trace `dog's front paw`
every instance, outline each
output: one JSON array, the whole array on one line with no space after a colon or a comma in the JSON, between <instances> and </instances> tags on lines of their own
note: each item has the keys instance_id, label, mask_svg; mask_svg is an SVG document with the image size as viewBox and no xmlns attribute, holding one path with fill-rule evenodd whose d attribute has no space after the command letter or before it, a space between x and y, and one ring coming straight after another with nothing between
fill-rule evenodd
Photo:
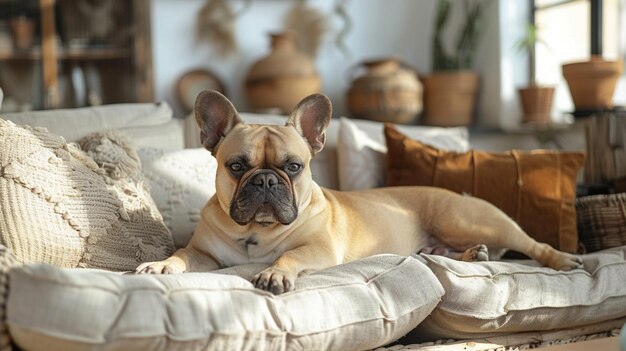
<instances>
[{"instance_id":1,"label":"dog's front paw","mask_svg":"<svg viewBox=\"0 0 626 351\"><path fill-rule=\"evenodd\" d=\"M291 291L294 289L294 284L296 277L295 273L273 266L264 270L253 277L251 281L255 287L271 292L276 295Z\"/></svg>"},{"instance_id":2,"label":"dog's front paw","mask_svg":"<svg viewBox=\"0 0 626 351\"><path fill-rule=\"evenodd\" d=\"M150 262L144 263L138 266L135 270L135 274L171 274L184 273L186 268L184 264L182 264L177 260L167 259L163 261Z\"/></svg>"}]
</instances>

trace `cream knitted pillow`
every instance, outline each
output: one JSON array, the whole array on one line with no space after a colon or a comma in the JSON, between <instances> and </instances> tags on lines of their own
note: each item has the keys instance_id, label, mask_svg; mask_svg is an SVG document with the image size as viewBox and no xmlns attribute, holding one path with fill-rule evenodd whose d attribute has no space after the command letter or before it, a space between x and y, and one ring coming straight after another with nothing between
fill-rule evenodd
<instances>
[{"instance_id":1,"label":"cream knitted pillow","mask_svg":"<svg viewBox=\"0 0 626 351\"><path fill-rule=\"evenodd\" d=\"M0 243L11 249L17 260L23 263L39 262L52 264L63 267L88 267L115 270L132 270L141 262L164 259L173 251L172 239L148 192L138 178L122 177L115 179L110 176L116 168L108 164L97 165L92 158L73 144L67 144L64 138L50 133L46 129L22 126L0 119ZM118 153L121 145L109 142L109 147L91 148L88 153ZM95 142L96 147L105 142Z\"/></svg>"}]
</instances>

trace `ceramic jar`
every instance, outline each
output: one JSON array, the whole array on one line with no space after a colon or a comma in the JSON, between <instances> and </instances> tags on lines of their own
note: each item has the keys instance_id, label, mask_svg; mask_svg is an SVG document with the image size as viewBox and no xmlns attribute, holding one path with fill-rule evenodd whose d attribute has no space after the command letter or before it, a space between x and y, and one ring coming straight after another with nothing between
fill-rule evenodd
<instances>
[{"instance_id":1,"label":"ceramic jar","mask_svg":"<svg viewBox=\"0 0 626 351\"><path fill-rule=\"evenodd\" d=\"M312 94L320 92L321 88L321 80L316 70L313 60L296 49L293 34L289 32L270 34L271 40L271 52L253 64L246 77L245 84L245 89L249 104L255 111L264 112L275 110L280 113L289 114L300 100Z\"/></svg>"},{"instance_id":2,"label":"ceramic jar","mask_svg":"<svg viewBox=\"0 0 626 351\"><path fill-rule=\"evenodd\" d=\"M415 71L401 67L400 61L395 58L385 58L385 59L361 62L360 66L366 69L365 73L353 80L347 92L347 107L350 115L356 118L372 120L382 122L389 122L401 124L413 123L422 109L422 86Z\"/></svg>"},{"instance_id":3,"label":"ceramic jar","mask_svg":"<svg viewBox=\"0 0 626 351\"><path fill-rule=\"evenodd\" d=\"M608 61L604 60L600 57L594 56L589 61L566 64L562 66L563 74L567 82L572 98L574 104L577 110L589 110L610 108L613 107L613 96L617 82L623 71L623 61L619 60L615 61Z\"/></svg>"}]
</instances>

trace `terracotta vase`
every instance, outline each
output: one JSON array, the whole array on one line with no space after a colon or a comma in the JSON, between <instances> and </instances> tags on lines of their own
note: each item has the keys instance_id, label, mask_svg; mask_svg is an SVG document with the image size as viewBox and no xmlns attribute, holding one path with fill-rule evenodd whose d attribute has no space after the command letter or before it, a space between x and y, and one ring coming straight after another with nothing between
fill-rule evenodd
<instances>
[{"instance_id":1,"label":"terracotta vase","mask_svg":"<svg viewBox=\"0 0 626 351\"><path fill-rule=\"evenodd\" d=\"M10 19L10 24L12 32L14 45L16 49L21 50L25 50L31 48L34 42L35 32L35 24L33 20L22 16Z\"/></svg>"},{"instance_id":2,"label":"terracotta vase","mask_svg":"<svg viewBox=\"0 0 626 351\"><path fill-rule=\"evenodd\" d=\"M604 109L613 107L613 96L617 82L623 71L623 61L619 60L615 61L606 61L599 57L595 56L588 61L565 64L562 67L563 74L566 79L576 110L587 110Z\"/></svg>"},{"instance_id":3,"label":"terracotta vase","mask_svg":"<svg viewBox=\"0 0 626 351\"><path fill-rule=\"evenodd\" d=\"M422 85L419 81L415 72L401 67L399 60L392 58L387 58L382 60L366 61L359 65L366 68L366 72L353 80L351 86L347 92L347 107L351 115L356 118L403 124L414 122L422 109Z\"/></svg>"},{"instance_id":4,"label":"terracotta vase","mask_svg":"<svg viewBox=\"0 0 626 351\"><path fill-rule=\"evenodd\" d=\"M471 124L475 103L476 95L478 87L478 74L472 71L443 71L439 72L435 72L425 78L424 82L425 92L425 113L424 124L434 126L443 126L447 127L456 126L467 126Z\"/></svg>"},{"instance_id":5,"label":"terracotta vase","mask_svg":"<svg viewBox=\"0 0 626 351\"><path fill-rule=\"evenodd\" d=\"M517 89L522 103L523 116L522 123L549 123L551 120L551 113L555 88L550 86L529 86L531 87Z\"/></svg>"},{"instance_id":6,"label":"terracotta vase","mask_svg":"<svg viewBox=\"0 0 626 351\"><path fill-rule=\"evenodd\" d=\"M321 80L317 73L313 60L308 56L300 52L296 49L292 33L283 33L271 34L271 52L265 57L254 63L248 72L245 82L245 89L248 100L252 108L256 111L265 111L277 109L280 113L289 114L300 100L309 95L320 92L321 88Z\"/></svg>"}]
</instances>

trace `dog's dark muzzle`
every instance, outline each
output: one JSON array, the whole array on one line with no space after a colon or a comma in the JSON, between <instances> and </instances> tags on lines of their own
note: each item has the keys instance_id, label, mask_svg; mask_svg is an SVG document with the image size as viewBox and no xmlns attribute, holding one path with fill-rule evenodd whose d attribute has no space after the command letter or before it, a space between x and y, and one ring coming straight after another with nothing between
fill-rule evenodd
<instances>
[{"instance_id":1,"label":"dog's dark muzzle","mask_svg":"<svg viewBox=\"0 0 626 351\"><path fill-rule=\"evenodd\" d=\"M249 177L241 185L231 204L230 213L231 218L240 225L244 225L254 221L266 223L278 222L282 224L290 224L297 216L297 208L292 190L289 182L280 176L276 171L267 169L258 169Z\"/></svg>"}]
</instances>

